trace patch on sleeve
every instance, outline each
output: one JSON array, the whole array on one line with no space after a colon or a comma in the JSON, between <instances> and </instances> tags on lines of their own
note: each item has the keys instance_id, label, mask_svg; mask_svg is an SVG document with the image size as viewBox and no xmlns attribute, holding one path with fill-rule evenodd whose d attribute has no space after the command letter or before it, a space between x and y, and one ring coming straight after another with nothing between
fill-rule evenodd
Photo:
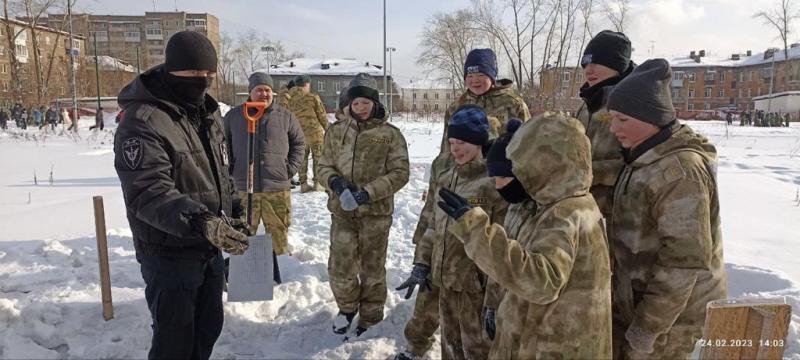
<instances>
[{"instance_id":1,"label":"patch on sleeve","mask_svg":"<svg viewBox=\"0 0 800 360\"><path fill-rule=\"evenodd\" d=\"M482 196L477 196L475 197L471 197L467 198L468 203L473 206L484 206L488 204L488 197Z\"/></svg>"},{"instance_id":2,"label":"patch on sleeve","mask_svg":"<svg viewBox=\"0 0 800 360\"><path fill-rule=\"evenodd\" d=\"M134 137L125 140L122 145L123 151L123 160L130 170L137 170L141 165L143 157L143 148L141 139Z\"/></svg>"},{"instance_id":3,"label":"patch on sleeve","mask_svg":"<svg viewBox=\"0 0 800 360\"><path fill-rule=\"evenodd\" d=\"M602 113L597 115L597 120L601 121L602 122L610 122L612 118L610 114L608 113Z\"/></svg>"},{"instance_id":4,"label":"patch on sleeve","mask_svg":"<svg viewBox=\"0 0 800 360\"><path fill-rule=\"evenodd\" d=\"M368 141L372 143L379 144L390 144L392 143L392 139L388 137L374 137L372 138L368 138Z\"/></svg>"}]
</instances>

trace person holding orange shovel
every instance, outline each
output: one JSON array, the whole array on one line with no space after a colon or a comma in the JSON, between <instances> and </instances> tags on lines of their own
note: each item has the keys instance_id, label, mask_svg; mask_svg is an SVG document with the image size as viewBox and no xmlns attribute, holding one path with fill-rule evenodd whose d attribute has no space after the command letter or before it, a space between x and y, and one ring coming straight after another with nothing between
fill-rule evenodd
<instances>
[{"instance_id":1,"label":"person holding orange shovel","mask_svg":"<svg viewBox=\"0 0 800 360\"><path fill-rule=\"evenodd\" d=\"M277 284L281 283L277 260L277 256L291 252L288 242L288 231L291 221L290 181L300 166L305 149L305 139L299 123L292 113L274 102L273 80L267 73L255 72L249 78L249 86L250 96L247 102L230 110L223 120L232 173L241 197L247 201L248 209L248 222L251 234L255 234L261 221L272 238L274 279Z\"/></svg>"}]
</instances>

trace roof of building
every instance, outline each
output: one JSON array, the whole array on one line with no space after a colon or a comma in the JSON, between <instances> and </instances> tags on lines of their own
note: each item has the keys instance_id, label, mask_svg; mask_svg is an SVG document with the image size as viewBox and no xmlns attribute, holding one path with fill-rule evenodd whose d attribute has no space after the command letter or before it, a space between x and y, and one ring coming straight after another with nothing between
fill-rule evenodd
<instances>
[{"instance_id":1,"label":"roof of building","mask_svg":"<svg viewBox=\"0 0 800 360\"><path fill-rule=\"evenodd\" d=\"M673 58L669 61L671 66L675 68L712 67L716 66L725 67L735 67L756 65L770 63L773 61L780 62L786 59L783 49L772 48L772 56L765 58L765 54L770 50L753 54L750 57L743 54L739 55L739 60L733 60L732 56L722 57L713 55L700 57L699 63L694 59L688 56L679 57ZM796 46L788 49L788 56L790 60L795 59L800 59L800 46Z\"/></svg>"},{"instance_id":2,"label":"roof of building","mask_svg":"<svg viewBox=\"0 0 800 360\"><path fill-rule=\"evenodd\" d=\"M53 33L58 33L64 35L69 35L69 33L65 31L61 31L53 28L39 25L36 25L36 29ZM7 21L14 24L25 27L25 28L29 28L30 24L26 22L14 19L11 19L0 16L0 21ZM86 38L81 35L73 33L73 37L80 40L85 40Z\"/></svg>"},{"instance_id":3,"label":"roof of building","mask_svg":"<svg viewBox=\"0 0 800 360\"><path fill-rule=\"evenodd\" d=\"M354 76L359 73L367 73L373 76L383 76L383 66L356 59L330 59L308 58L295 58L276 65L271 65L269 71L270 75L299 75L304 74L312 76ZM266 68L259 71L266 72Z\"/></svg>"},{"instance_id":4,"label":"roof of building","mask_svg":"<svg viewBox=\"0 0 800 360\"><path fill-rule=\"evenodd\" d=\"M420 89L441 90L452 90L453 88L452 84L447 83L447 82L429 79L414 79L408 83L399 84L401 88L410 90L415 89L422 90Z\"/></svg>"},{"instance_id":5,"label":"roof of building","mask_svg":"<svg viewBox=\"0 0 800 360\"><path fill-rule=\"evenodd\" d=\"M754 101L761 100L765 100L771 98L775 99L774 98L786 96L800 96L800 91L783 91L785 92L774 93L770 95L770 94L754 97L751 99Z\"/></svg>"}]
</instances>

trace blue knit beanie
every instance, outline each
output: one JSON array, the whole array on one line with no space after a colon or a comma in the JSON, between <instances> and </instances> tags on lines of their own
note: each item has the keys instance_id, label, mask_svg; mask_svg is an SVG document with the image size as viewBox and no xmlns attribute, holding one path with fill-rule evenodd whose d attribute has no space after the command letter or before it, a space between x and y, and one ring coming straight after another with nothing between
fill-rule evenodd
<instances>
[{"instance_id":1,"label":"blue knit beanie","mask_svg":"<svg viewBox=\"0 0 800 360\"><path fill-rule=\"evenodd\" d=\"M487 116L484 110L479 106L470 104L461 106L455 111L450 120L447 131L448 137L460 140L472 144L482 146L488 142L489 136L489 125Z\"/></svg>"},{"instance_id":2,"label":"blue knit beanie","mask_svg":"<svg viewBox=\"0 0 800 360\"><path fill-rule=\"evenodd\" d=\"M469 52L466 58L464 66L464 77L471 73L482 73L491 78L493 85L497 76L497 60L496 55L493 50L487 48L485 49L474 49Z\"/></svg>"}]
</instances>

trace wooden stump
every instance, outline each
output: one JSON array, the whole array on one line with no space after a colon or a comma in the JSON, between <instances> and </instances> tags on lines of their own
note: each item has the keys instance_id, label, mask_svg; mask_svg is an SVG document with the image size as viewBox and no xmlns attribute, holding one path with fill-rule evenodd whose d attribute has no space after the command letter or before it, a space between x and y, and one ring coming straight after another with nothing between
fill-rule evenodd
<instances>
[{"instance_id":1,"label":"wooden stump","mask_svg":"<svg viewBox=\"0 0 800 360\"><path fill-rule=\"evenodd\" d=\"M703 338L698 341L701 348L700 359L782 359L789 325L791 321L791 307L782 299L740 299L736 300L716 300L708 303Z\"/></svg>"}]
</instances>

